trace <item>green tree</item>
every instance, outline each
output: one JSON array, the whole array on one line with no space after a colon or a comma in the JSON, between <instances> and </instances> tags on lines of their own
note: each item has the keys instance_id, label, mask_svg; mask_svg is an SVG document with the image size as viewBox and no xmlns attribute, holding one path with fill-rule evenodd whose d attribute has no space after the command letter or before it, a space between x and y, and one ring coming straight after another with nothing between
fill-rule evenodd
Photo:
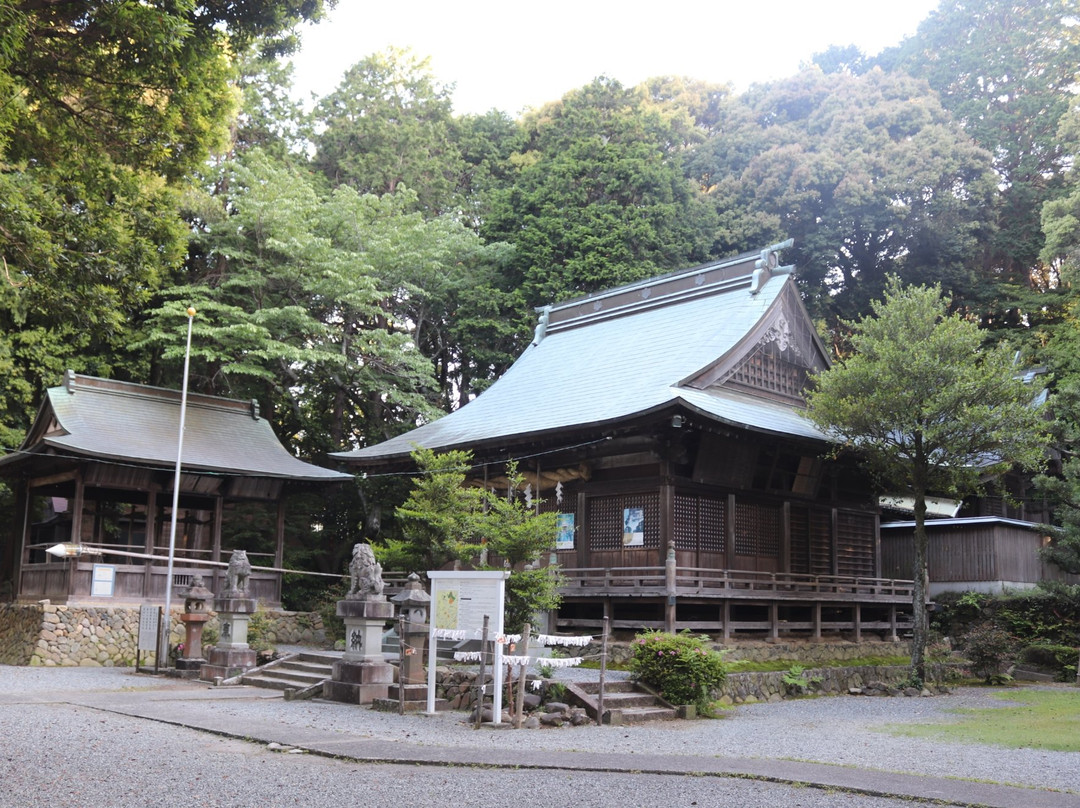
<instances>
[{"instance_id":1,"label":"green tree","mask_svg":"<svg viewBox=\"0 0 1080 808\"><path fill-rule=\"evenodd\" d=\"M467 484L473 460L470 452L458 451L438 453L417 446L412 455L418 471L406 500L395 512L402 539L388 538L377 551L385 566L404 571L436 570L454 561L482 562L488 552L495 557L491 560L510 568L506 585L505 630L517 633L537 612L557 608L560 601L557 568L539 566L542 555L555 547L555 513L541 513L518 492L525 487L523 478L513 464L508 470L508 491L490 492Z\"/></svg>"},{"instance_id":2,"label":"green tree","mask_svg":"<svg viewBox=\"0 0 1080 808\"><path fill-rule=\"evenodd\" d=\"M485 491L480 531L488 550L509 567L510 575L506 583L505 627L507 631L516 633L539 612L557 609L561 600L559 590L560 580L557 567L540 565L541 558L555 549L557 513L539 511L540 502L530 501L520 493L526 490L527 482L514 463L510 463L507 474L507 491L501 492Z\"/></svg>"},{"instance_id":3,"label":"green tree","mask_svg":"<svg viewBox=\"0 0 1080 808\"><path fill-rule=\"evenodd\" d=\"M322 16L323 0L257 0L247 3L148 2L76 0L41 2L0 2L0 211L0 363L6 370L0 382L0 445L11 447L25 430L45 387L57 381L66 367L100 375L144 379L148 371L145 355L130 351L144 306L182 261L187 233L178 202L190 175L222 141L234 106L231 57L258 44L264 52L283 53L293 46L292 26Z\"/></svg>"},{"instance_id":4,"label":"green tree","mask_svg":"<svg viewBox=\"0 0 1080 808\"><path fill-rule=\"evenodd\" d=\"M682 174L682 139L669 117L658 113L656 105L647 103L644 91L626 89L615 81L602 78L525 117L521 142L508 161L514 169L507 184L489 194L484 206L480 233L487 239L513 244L517 254L508 282L521 290L525 306L534 306L646 277L660 269L706 259L712 233L712 218Z\"/></svg>"},{"instance_id":5,"label":"green tree","mask_svg":"<svg viewBox=\"0 0 1080 808\"><path fill-rule=\"evenodd\" d=\"M945 0L920 26L916 34L882 56L883 63L927 80L950 112L976 142L992 154L1001 189L994 206L996 232L981 243L982 278L988 287L983 295L1001 308L1020 288L1053 286L1053 266L1039 263L1043 240L1039 216L1044 203L1057 197L1071 158L1057 137L1059 124L1072 99L1080 67L1080 37L1075 0ZM1029 317L1038 316L1039 304L1032 301L1025 309ZM1002 281L1012 284L1002 295Z\"/></svg>"},{"instance_id":6,"label":"green tree","mask_svg":"<svg viewBox=\"0 0 1080 808\"><path fill-rule=\"evenodd\" d=\"M400 246L414 222L393 197L362 196L345 187L327 196L316 189L309 175L287 163L277 163L256 148L226 164L221 194L199 198L201 231L193 240L203 259L190 266L189 282L164 291L162 304L151 313L143 345L157 349L165 363L177 361L185 348L176 321L176 308L191 304L199 311L192 346L192 384L208 392L259 399L283 438L308 457L371 439L384 439L396 428L436 414L429 400L436 390L428 360L417 350L406 321L396 321L387 306L392 273L384 262L393 251L386 244ZM427 246L442 248L434 237Z\"/></svg>"},{"instance_id":7,"label":"green tree","mask_svg":"<svg viewBox=\"0 0 1080 808\"><path fill-rule=\"evenodd\" d=\"M952 295L970 289L978 246L988 229L987 212L995 190L989 154L973 145L922 82L876 70L861 76L808 69L789 79L755 87L740 100L743 109L727 110L728 124L699 148L688 162L698 183L714 198L729 234L728 250L793 236L801 287L813 314L830 319L855 317L866 311L870 300L882 293L888 273L899 274L906 282L941 283Z\"/></svg>"},{"instance_id":8,"label":"green tree","mask_svg":"<svg viewBox=\"0 0 1080 808\"><path fill-rule=\"evenodd\" d=\"M460 205L456 195L464 163L452 137L451 88L440 85L431 74L428 60L419 58L409 51L391 48L384 52L370 55L348 70L337 90L318 102L314 116L321 130L315 137L315 166L325 174L333 186L345 184L362 193L387 194L405 185L417 192L417 208L433 214L455 210Z\"/></svg>"},{"instance_id":9,"label":"green tree","mask_svg":"<svg viewBox=\"0 0 1080 808\"><path fill-rule=\"evenodd\" d=\"M883 300L871 303L872 315L850 324L855 355L816 376L808 398L810 419L839 443L838 450L854 450L884 488L903 491L915 499L912 674L925 680L927 568L926 497L932 494L960 496L975 490L984 478L1012 466L1035 470L1042 465L1048 437L1041 407L1035 404L1037 390L1018 377L1012 351L1004 344L988 348L977 325L949 312L939 286L902 288L897 278L890 278Z\"/></svg>"}]
</instances>

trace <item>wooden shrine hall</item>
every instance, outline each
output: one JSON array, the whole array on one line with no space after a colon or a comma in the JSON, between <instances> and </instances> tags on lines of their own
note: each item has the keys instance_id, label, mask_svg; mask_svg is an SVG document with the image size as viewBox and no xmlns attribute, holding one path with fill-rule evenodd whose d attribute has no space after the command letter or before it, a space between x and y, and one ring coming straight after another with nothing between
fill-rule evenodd
<instances>
[{"instance_id":1,"label":"wooden shrine hall","mask_svg":"<svg viewBox=\"0 0 1080 808\"><path fill-rule=\"evenodd\" d=\"M80 375L68 370L61 386L49 389L32 428L19 450L0 458L0 476L15 485L20 522L12 532L17 539L0 548L0 580L12 580L16 600L96 605L161 601L165 593L180 412L181 392ZM253 566L282 568L286 499L291 493L352 480L350 475L308 464L292 456L277 439L255 403L191 394L187 401L174 559L174 584L182 593L197 573L215 593L232 549L245 549ZM249 581L251 594L265 607L281 606L281 573L255 570ZM79 547L82 554L58 559L45 551L60 542Z\"/></svg>"},{"instance_id":2,"label":"wooden shrine hall","mask_svg":"<svg viewBox=\"0 0 1080 808\"><path fill-rule=\"evenodd\" d=\"M805 416L804 391L809 373L827 367L826 353L801 302L790 268L779 266L779 252L791 242L542 308L533 343L490 389L452 413L391 440L334 456L355 470L373 473L409 469L414 444L437 451L464 449L474 453L473 483L500 486L501 464L515 459L541 509L558 511L559 531L551 561L561 567L563 603L555 621L560 629L597 628L607 616L614 628L695 629L728 637L738 633L760 636L880 633L891 638L910 625L912 582L882 578L877 494L852 459L826 460L829 441Z\"/></svg>"}]
</instances>

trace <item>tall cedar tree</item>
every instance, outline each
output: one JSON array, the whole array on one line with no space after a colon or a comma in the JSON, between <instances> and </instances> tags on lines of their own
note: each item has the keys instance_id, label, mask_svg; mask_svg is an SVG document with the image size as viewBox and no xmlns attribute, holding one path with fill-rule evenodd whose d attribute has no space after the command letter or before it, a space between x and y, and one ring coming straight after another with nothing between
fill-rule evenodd
<instances>
[{"instance_id":1,"label":"tall cedar tree","mask_svg":"<svg viewBox=\"0 0 1080 808\"><path fill-rule=\"evenodd\" d=\"M1038 391L1018 376L1012 351L1004 344L986 348L978 325L949 312L939 286L903 288L895 277L889 279L883 300L871 303L872 315L851 323L854 355L816 376L808 398L810 419L842 444L836 451L855 450L884 489L906 491L915 502L912 674L921 681L925 679L927 570L926 497L931 494L962 496L978 489L981 482L1012 466L1035 470L1042 465L1048 437L1041 407L1034 403Z\"/></svg>"}]
</instances>

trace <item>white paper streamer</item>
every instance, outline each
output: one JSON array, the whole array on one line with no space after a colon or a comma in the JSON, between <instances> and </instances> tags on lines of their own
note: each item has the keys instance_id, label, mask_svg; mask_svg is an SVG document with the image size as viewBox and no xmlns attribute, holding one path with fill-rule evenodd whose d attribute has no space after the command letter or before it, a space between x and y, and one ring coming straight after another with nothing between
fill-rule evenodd
<instances>
[{"instance_id":1,"label":"white paper streamer","mask_svg":"<svg viewBox=\"0 0 1080 808\"><path fill-rule=\"evenodd\" d=\"M454 657L455 661L464 662L480 662L482 657L481 652L477 651L473 652L465 651L459 651L454 653Z\"/></svg>"},{"instance_id":2,"label":"white paper streamer","mask_svg":"<svg viewBox=\"0 0 1080 808\"><path fill-rule=\"evenodd\" d=\"M510 634L508 635L499 635L496 641L500 644L517 644L521 639L521 634Z\"/></svg>"},{"instance_id":3,"label":"white paper streamer","mask_svg":"<svg viewBox=\"0 0 1080 808\"><path fill-rule=\"evenodd\" d=\"M533 661L532 657L519 655L505 655L501 658L505 664L512 666L523 666L530 665Z\"/></svg>"},{"instance_id":4,"label":"white paper streamer","mask_svg":"<svg viewBox=\"0 0 1080 808\"><path fill-rule=\"evenodd\" d=\"M554 658L549 658L543 659L541 664L547 665L553 668L560 668L575 667L583 663L583 658L579 657L565 658Z\"/></svg>"},{"instance_id":5,"label":"white paper streamer","mask_svg":"<svg viewBox=\"0 0 1080 808\"><path fill-rule=\"evenodd\" d=\"M548 647L553 646L576 647L584 647L592 642L593 636L574 637L570 636L552 635L541 634L537 636L539 644Z\"/></svg>"},{"instance_id":6,"label":"white paper streamer","mask_svg":"<svg viewBox=\"0 0 1080 808\"><path fill-rule=\"evenodd\" d=\"M435 639L439 639L461 641L466 639L466 631L462 630L456 630L437 628L434 631L434 635Z\"/></svg>"}]
</instances>

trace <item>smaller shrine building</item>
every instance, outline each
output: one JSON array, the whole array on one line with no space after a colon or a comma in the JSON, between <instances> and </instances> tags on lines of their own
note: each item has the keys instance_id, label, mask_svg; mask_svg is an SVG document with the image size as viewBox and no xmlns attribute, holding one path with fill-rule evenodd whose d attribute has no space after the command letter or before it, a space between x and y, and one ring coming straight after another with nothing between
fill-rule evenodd
<instances>
[{"instance_id":1,"label":"smaller shrine building","mask_svg":"<svg viewBox=\"0 0 1080 808\"><path fill-rule=\"evenodd\" d=\"M181 398L181 392L66 372L62 385L50 388L31 429L19 450L0 458L0 475L16 490L18 522L0 538L0 581L10 581L16 601L105 606L160 601L165 596ZM210 589L218 592L231 551L245 549L254 566L281 569L284 543L286 503L291 494L350 481L352 476L301 461L285 450L255 403L189 393L187 400L174 558L174 585L181 594L197 573L202 575ZM268 608L281 606L281 573L255 569L249 581L251 596ZM60 542L80 548L82 554L58 559L45 551Z\"/></svg>"}]
</instances>

